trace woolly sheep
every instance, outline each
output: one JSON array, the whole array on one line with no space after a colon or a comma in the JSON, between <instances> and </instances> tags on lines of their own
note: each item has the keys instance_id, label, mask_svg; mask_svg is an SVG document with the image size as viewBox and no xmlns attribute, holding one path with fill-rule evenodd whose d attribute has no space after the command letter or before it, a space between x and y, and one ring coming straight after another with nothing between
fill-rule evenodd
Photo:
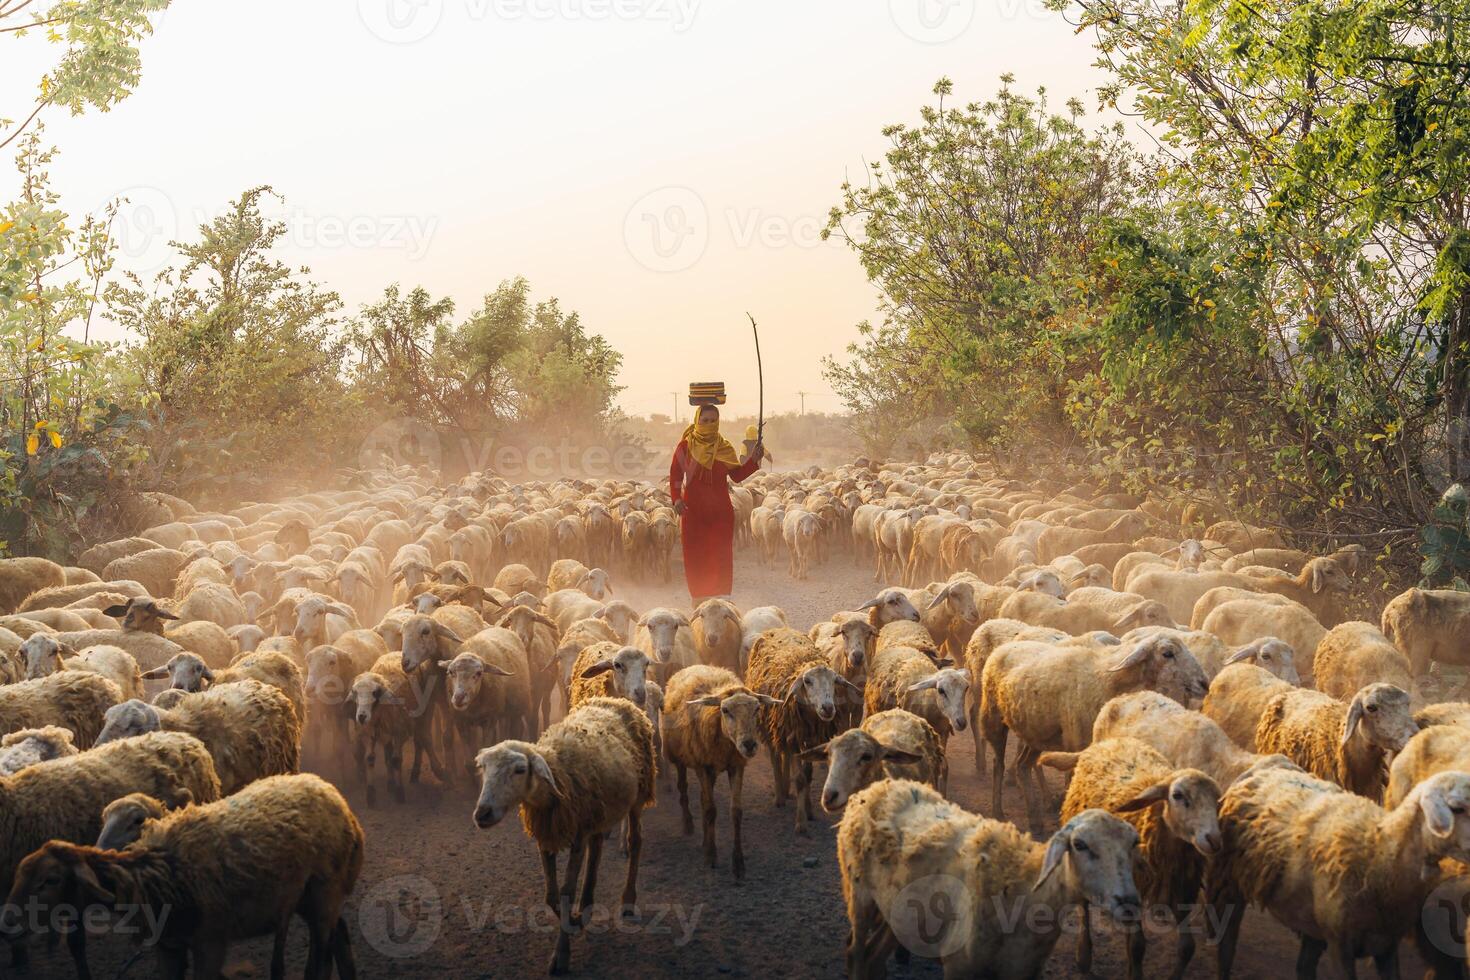
<instances>
[{"instance_id":1,"label":"woolly sheep","mask_svg":"<svg viewBox=\"0 0 1470 980\"><path fill-rule=\"evenodd\" d=\"M1212 611L1199 628L1214 634L1229 646L1242 646L1265 637L1278 637L1292 647L1295 666L1304 683L1309 683L1313 675L1316 650L1327 631L1305 607L1282 598L1262 596L1258 598L1228 602Z\"/></svg>"},{"instance_id":2,"label":"woolly sheep","mask_svg":"<svg viewBox=\"0 0 1470 980\"><path fill-rule=\"evenodd\" d=\"M230 667L218 671L212 670L197 654L185 653L177 655L166 664L145 673L144 679L169 679L169 687L189 693L197 693L205 688L246 679L253 679L274 687L287 696L296 712L298 720L304 725L306 718L306 698L302 672L290 657L273 650L243 655L236 659Z\"/></svg>"},{"instance_id":3,"label":"woolly sheep","mask_svg":"<svg viewBox=\"0 0 1470 980\"><path fill-rule=\"evenodd\" d=\"M646 704L647 682L650 663L647 654L637 648L609 643L598 643L584 649L573 666L569 708L574 708L595 697L623 697L642 707Z\"/></svg>"},{"instance_id":4,"label":"woolly sheep","mask_svg":"<svg viewBox=\"0 0 1470 980\"><path fill-rule=\"evenodd\" d=\"M1076 756L1064 753L1059 767L1072 773L1059 818L1064 823L1090 808L1123 815L1139 834L1139 854L1134 866L1135 879L1146 908L1170 910L1177 933L1177 954L1171 976L1182 977L1196 949L1192 931L1183 926L1193 909L1204 878L1205 860L1219 853L1222 843L1218 817L1221 789L1214 779L1197 769L1177 769L1162 755L1136 738L1112 738L1097 742ZM1127 932L1130 980L1142 980L1146 943L1146 930L1137 927ZM1080 973L1092 973L1092 936L1085 904L1082 910L1077 962ZM1043 767L1059 761L1048 752L1038 759Z\"/></svg>"},{"instance_id":5,"label":"woolly sheep","mask_svg":"<svg viewBox=\"0 0 1470 980\"><path fill-rule=\"evenodd\" d=\"M657 679L666 686L674 673L683 668L699 662L695 643L689 621L680 611L661 607L649 610L639 619L632 645L643 651L656 666Z\"/></svg>"},{"instance_id":6,"label":"woolly sheep","mask_svg":"<svg viewBox=\"0 0 1470 980\"><path fill-rule=\"evenodd\" d=\"M142 584L132 580L122 580L72 585L60 585L41 589L28 595L16 611L23 612L49 608L66 607L101 593L116 593L132 598L145 597L149 594Z\"/></svg>"},{"instance_id":7,"label":"woolly sheep","mask_svg":"<svg viewBox=\"0 0 1470 980\"><path fill-rule=\"evenodd\" d=\"M273 687L247 679L186 696L173 708L163 710L139 700L129 700L108 709L96 744L103 745L159 731L181 732L195 736L206 746L215 762L223 792L227 795L264 776L294 773L299 769L300 727L289 698Z\"/></svg>"},{"instance_id":8,"label":"woolly sheep","mask_svg":"<svg viewBox=\"0 0 1470 980\"><path fill-rule=\"evenodd\" d=\"M1412 588L1400 594L1386 604L1381 615L1381 631L1409 660L1411 674L1416 685L1422 684L1432 662L1453 666L1463 666L1470 662L1464 638L1470 633L1470 594L1452 590L1431 590Z\"/></svg>"},{"instance_id":9,"label":"woolly sheep","mask_svg":"<svg viewBox=\"0 0 1470 980\"><path fill-rule=\"evenodd\" d=\"M939 668L929 656L917 649L900 647L877 654L870 670L864 694L865 713L869 717L890 709L901 708L921 717L933 727L943 747L952 733L966 731L970 713L966 702L971 688L970 674L965 670L952 667ZM937 786L941 793L945 792L947 780L941 778Z\"/></svg>"},{"instance_id":10,"label":"woolly sheep","mask_svg":"<svg viewBox=\"0 0 1470 980\"><path fill-rule=\"evenodd\" d=\"M1046 844L1035 842L1008 823L968 813L927 786L906 780L883 780L858 793L849 801L838 831L838 860L851 930L847 947L848 975L856 980L883 975L886 958L901 943L910 950L940 956L946 976L1038 977L1061 931L1061 912L1084 900L1122 921L1137 914L1141 904L1131 871L1138 835L1126 822L1098 810L1085 811L1062 827ZM921 928L908 915L915 902L922 908L938 907L940 901L969 913L942 917L935 931L927 921Z\"/></svg>"},{"instance_id":11,"label":"woolly sheep","mask_svg":"<svg viewBox=\"0 0 1470 980\"><path fill-rule=\"evenodd\" d=\"M1470 774L1444 772L1415 788L1398 807L1390 811L1321 779L1285 768L1253 770L1228 788L1222 799L1220 821L1225 847L1210 869L1207 898L1224 930L1217 945L1218 975L1224 980L1230 975L1246 903L1260 906L1302 938L1297 972L1313 976L1318 958L1329 948L1343 976L1355 976L1355 959L1372 955L1382 976L1396 975L1398 942L1418 925L1438 876L1422 874L1442 857L1470 858Z\"/></svg>"},{"instance_id":12,"label":"woolly sheep","mask_svg":"<svg viewBox=\"0 0 1470 980\"><path fill-rule=\"evenodd\" d=\"M1171 699L1152 691L1141 691L1119 696L1109 701L1099 713L1093 729L1093 742L1116 738L1131 738L1143 742L1165 757L1176 768L1197 769L1206 773L1221 786L1226 786L1265 758L1272 758L1273 764L1294 765L1281 756L1263 757L1242 749L1212 720L1200 712L1184 708ZM1062 753L1050 753L1055 761Z\"/></svg>"},{"instance_id":13,"label":"woolly sheep","mask_svg":"<svg viewBox=\"0 0 1470 980\"><path fill-rule=\"evenodd\" d=\"M96 839L101 829L101 812L110 801L133 792L143 792L175 807L191 802L207 803L220 799L220 784L210 756L202 742L186 734L157 732L35 765L0 780L0 822L7 830L0 838L0 881L14 883L23 858L50 841L90 842ZM26 960L24 945L12 945L12 966L22 966Z\"/></svg>"},{"instance_id":14,"label":"woolly sheep","mask_svg":"<svg viewBox=\"0 0 1470 980\"><path fill-rule=\"evenodd\" d=\"M1392 810L1405 800L1413 788L1438 773L1449 771L1470 772L1470 731L1458 725L1436 725L1420 729L1394 757L1389 769L1388 783L1384 793L1383 806Z\"/></svg>"},{"instance_id":15,"label":"woolly sheep","mask_svg":"<svg viewBox=\"0 0 1470 980\"><path fill-rule=\"evenodd\" d=\"M947 764L940 738L931 725L921 717L903 709L892 709L867 716L860 727L847 730L823 745L807 750L806 757L827 762L828 772L821 795L821 806L829 813L839 812L854 794L880 779L907 779L933 786L942 793Z\"/></svg>"},{"instance_id":16,"label":"woolly sheep","mask_svg":"<svg viewBox=\"0 0 1470 980\"><path fill-rule=\"evenodd\" d=\"M700 782L703 820L703 852L707 866L716 866L714 788L719 774L724 773L729 784L732 831L732 871L737 881L744 877L745 867L741 827L744 769L758 751L761 733L760 707L776 705L775 699L749 691L731 670L703 664L682 669L670 679L665 696L667 708L663 723L663 750L676 773L684 834L694 832L688 797L688 770L693 769Z\"/></svg>"},{"instance_id":17,"label":"woolly sheep","mask_svg":"<svg viewBox=\"0 0 1470 980\"><path fill-rule=\"evenodd\" d=\"M47 589L65 586L65 573L61 565L42 558L26 557L18 558L0 559L0 614L6 614L25 609L23 602L33 594Z\"/></svg>"},{"instance_id":18,"label":"woolly sheep","mask_svg":"<svg viewBox=\"0 0 1470 980\"><path fill-rule=\"evenodd\" d=\"M1389 684L1371 684L1355 694L1350 706L1317 691L1294 689L1275 695L1266 705L1256 732L1256 746L1263 753L1280 753L1318 777L1331 780L1349 791L1377 801L1383 793L1387 757L1399 751L1418 729L1410 715L1408 693Z\"/></svg>"},{"instance_id":19,"label":"woolly sheep","mask_svg":"<svg viewBox=\"0 0 1470 980\"><path fill-rule=\"evenodd\" d=\"M1276 695L1295 689L1299 681L1294 669L1288 671L1271 669L1290 662L1282 654L1272 652L1272 643L1289 650L1282 641L1264 640L1245 646L1233 656L1229 665L1214 679L1201 707L1203 713L1218 723L1237 744L1249 751L1256 751L1256 730L1267 705Z\"/></svg>"},{"instance_id":20,"label":"woolly sheep","mask_svg":"<svg viewBox=\"0 0 1470 980\"><path fill-rule=\"evenodd\" d=\"M231 941L273 935L272 976L283 976L288 922L293 912L305 919L310 939L305 975L328 976L334 964L340 976L354 975L349 932L341 911L362 869L365 834L338 790L316 776L307 774L271 777L247 787L231 799L186 807L142 824L138 841L120 852L54 841L27 857L17 872L12 897L53 907L60 902L79 908L91 903L141 905L156 913L161 931L155 938L161 976L182 975L190 959L196 976L220 976ZM74 949L80 971L85 969L84 955Z\"/></svg>"},{"instance_id":21,"label":"woolly sheep","mask_svg":"<svg viewBox=\"0 0 1470 980\"><path fill-rule=\"evenodd\" d=\"M77 560L79 565L100 575L108 564L115 559L157 548L157 543L149 539L140 537L129 537L99 544L83 551Z\"/></svg>"},{"instance_id":22,"label":"woolly sheep","mask_svg":"<svg viewBox=\"0 0 1470 980\"><path fill-rule=\"evenodd\" d=\"M1357 691L1374 682L1388 683L1406 690L1413 689L1409 661L1377 627L1365 622L1345 622L1330 629L1317 648L1313 665L1314 682L1317 689L1341 700L1347 700Z\"/></svg>"},{"instance_id":23,"label":"woolly sheep","mask_svg":"<svg viewBox=\"0 0 1470 980\"><path fill-rule=\"evenodd\" d=\"M1117 695L1143 689L1159 690L1184 704L1207 691L1207 681L1197 661L1177 639L1165 635L1143 638L1122 651L1109 647L1012 641L996 650L986 662L982 676L979 719L993 754L992 808L998 820L1004 816L1001 795L1008 733L1013 730L1032 753L1050 749L1079 750L1090 742L1095 718L1106 702ZM1023 751L1016 763L1032 829L1041 828L1040 810L1028 783L1028 776L1045 790L1033 758Z\"/></svg>"},{"instance_id":24,"label":"woolly sheep","mask_svg":"<svg viewBox=\"0 0 1470 980\"><path fill-rule=\"evenodd\" d=\"M0 776L10 776L29 766L53 759L77 754L80 750L75 746L72 731L56 726L46 726L38 729L26 729L9 733L0 739Z\"/></svg>"},{"instance_id":25,"label":"woolly sheep","mask_svg":"<svg viewBox=\"0 0 1470 980\"><path fill-rule=\"evenodd\" d=\"M132 598L125 604L109 607L104 612L120 620L123 634L149 634L166 639L184 649L196 653L213 668L225 668L236 651L232 640L222 627L212 622L198 621L177 624L170 629L165 628L165 622L175 621L179 618L148 597ZM135 655L141 667L148 669L161 665L147 662L130 646L119 643Z\"/></svg>"},{"instance_id":26,"label":"woolly sheep","mask_svg":"<svg viewBox=\"0 0 1470 980\"><path fill-rule=\"evenodd\" d=\"M142 677L135 659L125 651L115 646L99 645L90 647L78 654L51 636L37 633L22 644L20 652L25 661L27 679L35 680L55 673L60 670L76 670L97 674L115 683L124 698L143 697Z\"/></svg>"},{"instance_id":27,"label":"woolly sheep","mask_svg":"<svg viewBox=\"0 0 1470 980\"><path fill-rule=\"evenodd\" d=\"M700 663L721 667L739 674L742 665L741 648L743 638L741 613L733 603L722 599L712 598L704 601L696 608L690 620L693 639Z\"/></svg>"},{"instance_id":28,"label":"woolly sheep","mask_svg":"<svg viewBox=\"0 0 1470 980\"><path fill-rule=\"evenodd\" d=\"M856 687L836 674L808 636L784 627L763 633L752 649L745 682L751 690L781 703L763 707L763 724L766 730L766 743L771 755L777 806L785 805L792 770L795 769L796 833L806 835L810 812L811 762L800 758L801 752L827 742L838 733L836 691L840 685L854 691Z\"/></svg>"},{"instance_id":29,"label":"woolly sheep","mask_svg":"<svg viewBox=\"0 0 1470 980\"><path fill-rule=\"evenodd\" d=\"M627 877L621 900L624 916L635 915L637 879L642 840L641 813L655 801L655 762L651 724L629 700L600 698L589 701L547 729L536 743L509 740L481 751L476 759L483 786L472 817L476 827L491 829L519 806L523 826L540 851L545 872L547 904L561 923L550 966L553 973L564 973L570 965L570 940L592 902L604 836L627 820L629 857ZM570 852L564 882L556 881L556 855L565 849ZM586 883L575 911L572 902L585 859Z\"/></svg>"},{"instance_id":30,"label":"woolly sheep","mask_svg":"<svg viewBox=\"0 0 1470 980\"><path fill-rule=\"evenodd\" d=\"M749 654L757 639L766 631L785 627L789 625L786 613L778 606L762 606L747 610L741 617L741 634L740 669L736 672L743 675L748 665Z\"/></svg>"},{"instance_id":31,"label":"woolly sheep","mask_svg":"<svg viewBox=\"0 0 1470 980\"><path fill-rule=\"evenodd\" d=\"M354 678L349 691L349 707L357 724L354 752L358 780L366 789L368 806L376 806L376 788L371 779L371 770L376 764L377 749L381 746L389 792L396 802L403 803L406 797L402 784L403 748L410 737L415 741L416 765L418 753L428 751L435 773L447 782L447 771L438 759L430 724L433 714L428 703L433 691L411 682L402 653L388 653L379 657L370 669ZM457 643L447 656L458 656Z\"/></svg>"},{"instance_id":32,"label":"woolly sheep","mask_svg":"<svg viewBox=\"0 0 1470 980\"><path fill-rule=\"evenodd\" d=\"M0 687L0 735L24 729L42 728L53 725L72 731L76 746L86 749L95 743L102 728L103 713L122 700L122 693L116 684L97 673L67 670L47 676Z\"/></svg>"},{"instance_id":33,"label":"woolly sheep","mask_svg":"<svg viewBox=\"0 0 1470 980\"><path fill-rule=\"evenodd\" d=\"M174 594L176 579L189 561L189 556L171 548L156 548L116 559L108 564L101 574L105 580L129 580L139 582L149 595L166 597Z\"/></svg>"}]
</instances>

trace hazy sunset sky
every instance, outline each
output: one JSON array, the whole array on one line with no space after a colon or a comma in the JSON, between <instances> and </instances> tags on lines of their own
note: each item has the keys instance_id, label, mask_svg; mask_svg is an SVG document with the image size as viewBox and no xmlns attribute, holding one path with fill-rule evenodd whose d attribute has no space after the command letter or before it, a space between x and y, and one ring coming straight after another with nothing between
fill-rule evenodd
<instances>
[{"instance_id":1,"label":"hazy sunset sky","mask_svg":"<svg viewBox=\"0 0 1470 980\"><path fill-rule=\"evenodd\" d=\"M768 413L795 409L802 389L810 411L840 407L820 377L820 358L841 350L875 309L875 294L849 250L817 236L844 180L884 152L883 125L914 120L939 76L952 76L960 101L987 99L1008 70L1023 92L1045 83L1056 108L1074 94L1095 108L1091 42L1036 0L253 0L176 0L143 48L144 82L110 114L43 116L61 153L51 175L74 215L125 194L122 267L149 272L168 258L167 238L186 236L245 188L268 182L283 195L292 235L281 257L341 293L350 313L394 282L453 297L463 317L501 280L523 273L540 299L554 295L625 354L623 408L632 413L667 411L689 380L725 380L736 412L756 409L755 372L746 309L762 323ZM0 37L1 115L25 108L50 46Z\"/></svg>"}]
</instances>

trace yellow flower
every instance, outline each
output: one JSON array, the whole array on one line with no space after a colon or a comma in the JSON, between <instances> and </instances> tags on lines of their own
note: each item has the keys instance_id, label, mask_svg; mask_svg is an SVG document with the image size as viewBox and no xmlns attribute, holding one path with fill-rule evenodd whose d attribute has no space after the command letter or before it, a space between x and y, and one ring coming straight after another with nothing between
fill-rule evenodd
<instances>
[{"instance_id":1,"label":"yellow flower","mask_svg":"<svg viewBox=\"0 0 1470 980\"><path fill-rule=\"evenodd\" d=\"M0 222L0 234L6 233L16 226L14 220L8 221Z\"/></svg>"},{"instance_id":2,"label":"yellow flower","mask_svg":"<svg viewBox=\"0 0 1470 980\"><path fill-rule=\"evenodd\" d=\"M27 437L26 444L26 452L28 456L35 456L39 447L39 439L38 434L34 432Z\"/></svg>"}]
</instances>

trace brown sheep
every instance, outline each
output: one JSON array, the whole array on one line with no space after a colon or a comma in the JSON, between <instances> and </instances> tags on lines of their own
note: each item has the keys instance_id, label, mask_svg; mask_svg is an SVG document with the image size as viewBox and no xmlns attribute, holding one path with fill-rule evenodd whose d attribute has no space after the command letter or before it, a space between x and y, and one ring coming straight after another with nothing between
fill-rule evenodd
<instances>
[{"instance_id":1,"label":"brown sheep","mask_svg":"<svg viewBox=\"0 0 1470 980\"><path fill-rule=\"evenodd\" d=\"M1405 690L1413 689L1409 661L1377 627L1365 622L1346 622L1330 629L1317 648L1313 664L1314 683L1317 689L1341 700L1348 700L1358 691L1370 684L1379 682L1391 684Z\"/></svg>"},{"instance_id":2,"label":"brown sheep","mask_svg":"<svg viewBox=\"0 0 1470 980\"><path fill-rule=\"evenodd\" d=\"M854 794L880 779L908 779L939 788L945 778L947 763L938 734L922 717L902 709L891 709L868 716L860 727L845 731L827 743L805 752L806 757L828 763L828 775L823 787L821 803L824 810L833 813L840 811Z\"/></svg>"},{"instance_id":3,"label":"brown sheep","mask_svg":"<svg viewBox=\"0 0 1470 980\"><path fill-rule=\"evenodd\" d=\"M51 724L72 731L76 745L83 749L92 747L103 729L103 714L122 700L122 693L116 684L96 673L65 670L38 679L0 686L0 735L24 729L43 728Z\"/></svg>"},{"instance_id":4,"label":"brown sheep","mask_svg":"<svg viewBox=\"0 0 1470 980\"><path fill-rule=\"evenodd\" d=\"M1295 689L1278 694L1268 702L1255 733L1258 752L1279 753L1320 778L1331 780L1349 791L1376 801L1382 797L1387 757L1401 750L1418 728L1410 716L1408 693L1389 684L1373 684L1356 693L1350 706L1318 691Z\"/></svg>"},{"instance_id":5,"label":"brown sheep","mask_svg":"<svg viewBox=\"0 0 1470 980\"><path fill-rule=\"evenodd\" d=\"M564 973L570 965L570 939L592 904L604 837L626 819L628 827L629 868L621 901L624 916L635 914L637 878L642 839L641 813L654 802L656 766L651 723L629 700L598 698L584 704L547 729L536 743L509 740L481 751L476 759L483 785L472 817L478 828L491 829L519 806L524 831L536 842L546 874L546 902L561 923L550 967L552 973ZM557 882L556 855L563 850L570 851L565 881ZM574 911L573 900L585 858L587 869L581 899Z\"/></svg>"},{"instance_id":6,"label":"brown sheep","mask_svg":"<svg viewBox=\"0 0 1470 980\"><path fill-rule=\"evenodd\" d=\"M855 692L857 687L838 675L808 636L786 628L764 632L751 650L746 680L753 693L763 694L781 703L763 707L763 719L773 766L777 806L786 802L791 772L795 769L796 833L806 835L811 813L810 795L811 763L800 758L801 752L827 742L838 733L835 691L840 684Z\"/></svg>"},{"instance_id":7,"label":"brown sheep","mask_svg":"<svg viewBox=\"0 0 1470 980\"><path fill-rule=\"evenodd\" d=\"M742 804L744 768L758 751L761 732L760 707L776 705L775 699L749 691L731 670L703 664L683 668L671 678L665 695L666 711L663 722L664 752L676 772L684 834L694 832L688 797L688 769L693 769L700 782L703 819L703 853L708 867L716 866L714 789L719 774L725 773L729 787L732 829L732 871L737 881L743 879L745 870L742 836Z\"/></svg>"},{"instance_id":8,"label":"brown sheep","mask_svg":"<svg viewBox=\"0 0 1470 980\"><path fill-rule=\"evenodd\" d=\"M29 596L42 590L65 586L65 573L62 566L42 558L27 557L0 559L0 614L7 614L27 608L22 604Z\"/></svg>"},{"instance_id":9,"label":"brown sheep","mask_svg":"<svg viewBox=\"0 0 1470 980\"><path fill-rule=\"evenodd\" d=\"M209 751L219 776L223 793L227 795L262 777L293 773L299 771L300 727L290 700L277 689L253 680L243 680L184 697L173 709L162 709L138 700L125 701L108 709L96 744L103 745L159 731L183 732L197 737Z\"/></svg>"},{"instance_id":10,"label":"brown sheep","mask_svg":"<svg viewBox=\"0 0 1470 980\"><path fill-rule=\"evenodd\" d=\"M341 910L362 869L365 835L339 791L310 774L273 777L246 788L229 800L187 807L145 824L138 842L120 852L54 841L27 857L18 870L12 897L53 907L65 903L79 908L95 902L144 907L157 914L162 934L156 936L160 975L182 975L190 958L197 976L220 976L230 941L273 935L272 976L284 975L286 929L293 912L305 918L310 937L306 976L327 976L334 963L340 976L354 975L349 932ZM79 971L86 971L85 957L74 948Z\"/></svg>"}]
</instances>

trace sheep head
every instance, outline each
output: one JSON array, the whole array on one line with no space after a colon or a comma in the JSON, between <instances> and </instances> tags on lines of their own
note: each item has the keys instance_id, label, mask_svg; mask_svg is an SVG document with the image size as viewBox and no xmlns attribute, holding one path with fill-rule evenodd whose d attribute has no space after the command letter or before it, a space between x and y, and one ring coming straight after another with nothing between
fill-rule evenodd
<instances>
[{"instance_id":1,"label":"sheep head","mask_svg":"<svg viewBox=\"0 0 1470 980\"><path fill-rule=\"evenodd\" d=\"M720 729L723 736L731 742L744 759L753 759L759 747L761 730L760 709L764 706L773 706L780 703L777 699L740 688L705 696L687 701L686 705L691 707L718 708Z\"/></svg>"},{"instance_id":2,"label":"sheep head","mask_svg":"<svg viewBox=\"0 0 1470 980\"><path fill-rule=\"evenodd\" d=\"M1176 838L1189 844L1207 859L1219 853L1223 845L1218 818L1221 792L1217 783L1206 774L1189 768L1175 773L1168 779L1155 784L1117 808L1118 812L1131 812L1145 809L1156 804L1163 804L1162 814L1165 825Z\"/></svg>"},{"instance_id":3,"label":"sheep head","mask_svg":"<svg viewBox=\"0 0 1470 980\"><path fill-rule=\"evenodd\" d=\"M141 677L146 680L170 678L170 688L190 692L196 692L202 690L205 684L214 682L214 675L212 671L198 655L190 652L176 654L163 666L144 672Z\"/></svg>"},{"instance_id":4,"label":"sheep head","mask_svg":"<svg viewBox=\"0 0 1470 980\"><path fill-rule=\"evenodd\" d=\"M448 699L455 710L465 710L477 699L486 675L499 676L512 676L513 672L487 662L472 652L463 650L451 660L440 660L437 666L446 673Z\"/></svg>"},{"instance_id":5,"label":"sheep head","mask_svg":"<svg viewBox=\"0 0 1470 980\"><path fill-rule=\"evenodd\" d=\"M942 712L954 731L961 732L966 730L968 723L966 700L971 684L969 671L952 667L946 667L907 687L907 693L916 694L932 691L937 699Z\"/></svg>"},{"instance_id":6,"label":"sheep head","mask_svg":"<svg viewBox=\"0 0 1470 980\"><path fill-rule=\"evenodd\" d=\"M650 661L646 653L631 646L625 646L609 657L604 658L588 666L582 673L581 677L591 677L606 673L611 675L613 689L619 694L641 707L646 703L647 672Z\"/></svg>"},{"instance_id":7,"label":"sheep head","mask_svg":"<svg viewBox=\"0 0 1470 980\"><path fill-rule=\"evenodd\" d=\"M1068 895L1084 898L1093 905L1106 911L1117 920L1125 922L1136 916L1142 904L1133 876L1133 867L1139 836L1132 826L1117 817L1098 809L1090 809L1077 814L1052 836L1046 848L1041 873L1033 889L1040 889L1054 875L1060 875L1063 891Z\"/></svg>"},{"instance_id":8,"label":"sheep head","mask_svg":"<svg viewBox=\"0 0 1470 980\"><path fill-rule=\"evenodd\" d=\"M524 802L534 804L548 802L550 797L565 799L565 792L556 779L548 763L534 744L518 741L504 741L495 746L481 750L474 761L481 775L481 791L473 815L473 823L480 829L492 828L517 806Z\"/></svg>"},{"instance_id":9,"label":"sheep head","mask_svg":"<svg viewBox=\"0 0 1470 980\"><path fill-rule=\"evenodd\" d=\"M98 746L121 739L140 735L160 730L161 724L159 709L140 700L132 699L113 706L107 710L104 716L104 725L94 744Z\"/></svg>"},{"instance_id":10,"label":"sheep head","mask_svg":"<svg viewBox=\"0 0 1470 980\"><path fill-rule=\"evenodd\" d=\"M1358 734L1369 744L1389 753L1397 753L1419 729L1412 717L1409 694L1396 686L1384 683L1373 683L1358 691L1350 704L1344 723L1341 744L1345 746Z\"/></svg>"},{"instance_id":11,"label":"sheep head","mask_svg":"<svg viewBox=\"0 0 1470 980\"><path fill-rule=\"evenodd\" d=\"M113 801L104 808L102 816L103 825L96 844L100 850L119 850L137 841L148 821L161 819L166 811L163 803L155 798L139 791Z\"/></svg>"},{"instance_id":12,"label":"sheep head","mask_svg":"<svg viewBox=\"0 0 1470 980\"><path fill-rule=\"evenodd\" d=\"M922 757L910 752L886 746L862 729L849 729L828 742L800 753L803 759L809 761L827 761L828 773L822 790L821 804L825 812L834 813L843 809L852 795L885 776L884 763L897 765L917 763Z\"/></svg>"}]
</instances>

